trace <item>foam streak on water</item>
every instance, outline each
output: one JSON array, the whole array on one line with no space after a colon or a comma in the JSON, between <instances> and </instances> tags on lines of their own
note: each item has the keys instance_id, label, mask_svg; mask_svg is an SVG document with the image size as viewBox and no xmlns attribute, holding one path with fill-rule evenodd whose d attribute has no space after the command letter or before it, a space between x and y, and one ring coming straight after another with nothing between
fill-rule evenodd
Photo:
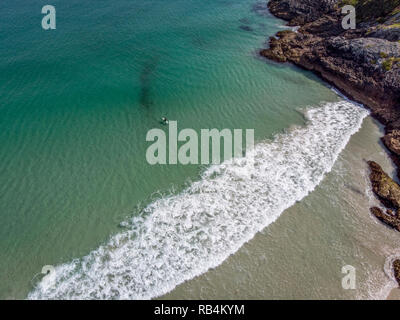
<instances>
[{"instance_id":1,"label":"foam streak on water","mask_svg":"<svg viewBox=\"0 0 400 320\"><path fill-rule=\"evenodd\" d=\"M347 100L310 109L305 113L309 123L304 127L296 128L287 133L276 136L274 140L257 144L252 151L255 160L253 166L248 157L208 168L199 181L192 184L182 193L157 200L145 208L142 218L135 218L132 229L114 236L108 242L84 257L56 267L56 285L46 290L40 284L28 295L29 299L147 299L165 294L181 283L203 273L220 264L257 233L276 220L284 210L303 198L321 182L325 174L331 170L334 163L352 135L359 129L367 111Z\"/></svg>"}]
</instances>

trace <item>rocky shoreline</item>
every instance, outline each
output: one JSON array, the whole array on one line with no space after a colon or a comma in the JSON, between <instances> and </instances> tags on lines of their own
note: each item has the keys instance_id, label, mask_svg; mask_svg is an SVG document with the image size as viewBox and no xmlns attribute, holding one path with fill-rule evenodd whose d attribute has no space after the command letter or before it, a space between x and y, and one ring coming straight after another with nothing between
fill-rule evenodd
<instances>
[{"instance_id":1,"label":"rocky shoreline","mask_svg":"<svg viewBox=\"0 0 400 320\"><path fill-rule=\"evenodd\" d=\"M397 168L397 175L400 179L400 0L270 0L268 6L272 14L287 21L289 26L300 26L297 31L282 30L269 40L269 48L260 51L260 55L277 62L289 62L316 73L324 80L332 84L347 96L369 108L372 116L385 126L385 134L382 141ZM388 226L400 232L400 185L388 176L377 163L369 161L372 190L386 210L377 207L371 208L371 214ZM355 30L343 30L341 7L347 3L356 6L357 26ZM396 260L393 265L394 274L400 286L400 260Z\"/></svg>"}]
</instances>

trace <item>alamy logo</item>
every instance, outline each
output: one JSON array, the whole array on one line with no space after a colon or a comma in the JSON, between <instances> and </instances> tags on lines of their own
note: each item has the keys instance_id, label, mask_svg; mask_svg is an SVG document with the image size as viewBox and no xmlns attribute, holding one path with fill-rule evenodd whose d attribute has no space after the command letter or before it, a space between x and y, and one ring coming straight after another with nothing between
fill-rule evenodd
<instances>
[{"instance_id":1,"label":"alamy logo","mask_svg":"<svg viewBox=\"0 0 400 320\"><path fill-rule=\"evenodd\" d=\"M345 275L342 279L342 288L346 290L352 290L356 289L356 268L350 265L347 265L342 267L342 274L346 274Z\"/></svg>"},{"instance_id":2,"label":"alamy logo","mask_svg":"<svg viewBox=\"0 0 400 320\"><path fill-rule=\"evenodd\" d=\"M342 25L343 29L347 30L350 29L356 29L356 10L354 6L350 5L344 5L346 6L342 7L342 14L346 14L346 15L342 20Z\"/></svg>"},{"instance_id":3,"label":"alamy logo","mask_svg":"<svg viewBox=\"0 0 400 320\"><path fill-rule=\"evenodd\" d=\"M224 129L220 131L217 129L201 129L200 136L200 140L196 131L192 129L184 129L178 132L178 126L176 121L169 121L168 126L168 143L166 133L160 129L152 129L148 131L146 138L146 142L154 142L147 149L146 156L147 162L152 165L179 164L186 165L191 164L195 165L200 163L206 165L210 164L210 158L212 164L219 164L223 161L231 160L234 157L242 157L244 154L244 150L252 149L254 145L254 129L245 129L245 146L243 146L243 129ZM221 150L223 140L223 156L221 156Z\"/></svg>"},{"instance_id":4,"label":"alamy logo","mask_svg":"<svg viewBox=\"0 0 400 320\"><path fill-rule=\"evenodd\" d=\"M42 19L42 27L45 31L46 30L52 29L52 30L56 29L56 11L54 6L50 5L44 5L42 9L42 14L46 14Z\"/></svg>"},{"instance_id":5,"label":"alamy logo","mask_svg":"<svg viewBox=\"0 0 400 320\"><path fill-rule=\"evenodd\" d=\"M44 275L39 285L43 291L45 291L54 287L56 282L56 272L54 266L50 265L44 265L41 271L42 276L43 275Z\"/></svg>"}]
</instances>

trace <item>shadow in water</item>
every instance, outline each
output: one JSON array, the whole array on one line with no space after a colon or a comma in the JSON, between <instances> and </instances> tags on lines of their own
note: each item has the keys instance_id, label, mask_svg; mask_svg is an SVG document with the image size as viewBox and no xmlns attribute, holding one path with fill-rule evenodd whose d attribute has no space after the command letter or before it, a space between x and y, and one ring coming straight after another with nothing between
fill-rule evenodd
<instances>
[{"instance_id":1,"label":"shadow in water","mask_svg":"<svg viewBox=\"0 0 400 320\"><path fill-rule=\"evenodd\" d=\"M141 105L148 109L149 108L153 105L151 88L151 84L153 76L158 64L159 58L160 57L151 57L144 65L142 70L140 74L140 96L139 100Z\"/></svg>"},{"instance_id":2,"label":"shadow in water","mask_svg":"<svg viewBox=\"0 0 400 320\"><path fill-rule=\"evenodd\" d=\"M242 30L250 32L254 31L255 30L251 27L246 25L241 25L238 27Z\"/></svg>"},{"instance_id":3,"label":"shadow in water","mask_svg":"<svg viewBox=\"0 0 400 320\"><path fill-rule=\"evenodd\" d=\"M250 10L260 16L267 16L271 15L269 11L268 5L267 1L263 2L258 2L254 4L253 3L252 10Z\"/></svg>"}]
</instances>

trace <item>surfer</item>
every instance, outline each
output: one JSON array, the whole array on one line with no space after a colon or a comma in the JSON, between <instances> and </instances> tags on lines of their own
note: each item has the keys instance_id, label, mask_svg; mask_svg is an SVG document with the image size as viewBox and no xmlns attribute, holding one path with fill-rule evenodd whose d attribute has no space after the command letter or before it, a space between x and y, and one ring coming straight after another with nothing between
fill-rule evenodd
<instances>
[{"instance_id":1,"label":"surfer","mask_svg":"<svg viewBox=\"0 0 400 320\"><path fill-rule=\"evenodd\" d=\"M162 117L161 119L161 123L164 125L167 125L168 123L168 119L166 117Z\"/></svg>"}]
</instances>

